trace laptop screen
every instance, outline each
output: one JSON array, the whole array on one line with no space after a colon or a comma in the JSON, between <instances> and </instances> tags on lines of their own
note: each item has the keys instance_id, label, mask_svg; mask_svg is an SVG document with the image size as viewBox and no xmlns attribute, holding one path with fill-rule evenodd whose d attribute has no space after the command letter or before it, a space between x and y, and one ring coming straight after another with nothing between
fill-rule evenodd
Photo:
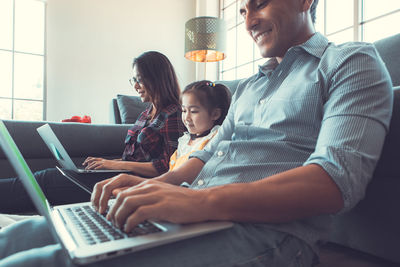
<instances>
[{"instance_id":1,"label":"laptop screen","mask_svg":"<svg viewBox=\"0 0 400 267\"><path fill-rule=\"evenodd\" d=\"M49 206L46 198L29 167L23 157L15 143L4 124L0 119L0 144L3 150L28 192L36 206L39 212L45 212L49 213Z\"/></svg>"}]
</instances>

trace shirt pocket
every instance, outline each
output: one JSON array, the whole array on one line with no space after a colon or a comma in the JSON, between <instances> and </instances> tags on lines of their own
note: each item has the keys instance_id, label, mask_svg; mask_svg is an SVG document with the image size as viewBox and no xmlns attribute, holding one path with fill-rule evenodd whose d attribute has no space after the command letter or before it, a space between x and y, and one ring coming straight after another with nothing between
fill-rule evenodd
<instances>
[{"instance_id":1,"label":"shirt pocket","mask_svg":"<svg viewBox=\"0 0 400 267\"><path fill-rule=\"evenodd\" d=\"M290 135L297 135L311 137L317 137L320 128L323 110L323 105L320 90L320 85L317 83L310 84L293 86L280 87L278 92L275 93L265 105L265 110L263 120L266 126L272 129L280 132L284 132Z\"/></svg>"}]
</instances>

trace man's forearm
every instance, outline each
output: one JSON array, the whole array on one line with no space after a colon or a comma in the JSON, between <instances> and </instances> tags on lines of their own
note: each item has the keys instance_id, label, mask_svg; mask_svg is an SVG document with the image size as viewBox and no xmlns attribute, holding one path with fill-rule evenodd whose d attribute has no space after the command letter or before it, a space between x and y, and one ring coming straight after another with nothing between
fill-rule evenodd
<instances>
[{"instance_id":1,"label":"man's forearm","mask_svg":"<svg viewBox=\"0 0 400 267\"><path fill-rule=\"evenodd\" d=\"M203 167L204 166L204 162L196 158L191 158L179 167L160 176L155 178L157 180L167 183L178 185L182 184L184 182L191 184L197 176Z\"/></svg>"},{"instance_id":2,"label":"man's forearm","mask_svg":"<svg viewBox=\"0 0 400 267\"><path fill-rule=\"evenodd\" d=\"M278 174L259 181L250 183L232 184L207 189L203 189L206 196L205 211L209 220L227 220L241 222L259 222L280 223L317 215L335 213L339 211L343 206L343 201L341 193L336 185L326 172L318 165L311 164Z\"/></svg>"}]
</instances>

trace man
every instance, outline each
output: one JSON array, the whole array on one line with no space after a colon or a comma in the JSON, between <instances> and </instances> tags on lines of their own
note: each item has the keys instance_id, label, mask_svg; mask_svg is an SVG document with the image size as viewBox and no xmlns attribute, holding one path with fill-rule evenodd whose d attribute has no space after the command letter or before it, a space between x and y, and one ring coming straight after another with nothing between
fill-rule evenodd
<instances>
[{"instance_id":1,"label":"man","mask_svg":"<svg viewBox=\"0 0 400 267\"><path fill-rule=\"evenodd\" d=\"M379 156L390 119L392 98L390 78L373 45L361 44L332 45L313 29L317 0L242 0L240 11L245 20L246 29L259 48L263 57L272 57L260 69L257 74L241 82L233 98L230 110L216 137L201 151L194 153L191 159L179 168L154 179L143 179L135 176L121 175L97 184L92 197L93 205L103 213L112 191L119 188L130 187L118 194L115 204L107 215L114 224L127 231L143 220L157 219L180 223L186 223L213 220L227 220L237 222L233 228L215 233L139 252L98 263L99 266L126 265L133 261L138 266L309 266L314 263L318 242L328 233L330 216L351 209L363 196ZM184 182L191 183L190 188L176 186Z\"/></svg>"},{"instance_id":2,"label":"man","mask_svg":"<svg viewBox=\"0 0 400 267\"><path fill-rule=\"evenodd\" d=\"M215 220L227 220L245 223L263 223L257 227L287 233L278 237L263 229L257 234L264 234L262 240L272 238L286 254L287 258L280 266L289 266L299 252L304 253L304 265L311 265L312 259L309 248L317 252L316 243L323 238L329 224L329 215L349 210L362 198L379 156L390 119L392 98L390 78L372 45L360 44L333 45L314 30L313 22L317 1L307 0L242 0L240 11L245 20L246 29L259 48L262 56L273 58L260 68L259 73L241 83L237 90L228 116L217 136L205 150L195 154L185 165L156 179L164 183L148 180L138 185L138 178L124 176L98 184L92 198L93 203L103 212L112 190L122 186L134 186L119 195L116 204L108 214L108 218L127 231L143 220L152 218L181 223ZM260 256L271 248L264 244L236 261L227 256L227 266ZM194 190L171 186L167 183L178 185L188 181ZM285 243L288 238L295 238L300 244ZM249 225L241 225L240 231L248 231ZM231 248L232 256L237 248ZM271 262L278 261L272 257Z\"/></svg>"}]
</instances>

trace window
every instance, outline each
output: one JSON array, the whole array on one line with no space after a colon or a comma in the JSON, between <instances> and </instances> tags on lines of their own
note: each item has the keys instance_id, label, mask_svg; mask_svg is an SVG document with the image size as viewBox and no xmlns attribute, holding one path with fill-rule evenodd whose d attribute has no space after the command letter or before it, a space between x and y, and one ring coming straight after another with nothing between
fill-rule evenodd
<instances>
[{"instance_id":1,"label":"window","mask_svg":"<svg viewBox=\"0 0 400 267\"><path fill-rule=\"evenodd\" d=\"M319 0L317 8L316 21L315 26L317 30L326 36L329 40L339 44L340 43L351 41L361 41L372 42L399 33L397 25L400 20L400 0ZM267 59L261 58L258 49L247 34L244 28L243 18L239 15L239 7L241 0L220 0L221 12L221 17L227 22L227 58L220 63L220 80L228 80L237 79L250 76L258 71L258 65L262 65Z\"/></svg>"},{"instance_id":2,"label":"window","mask_svg":"<svg viewBox=\"0 0 400 267\"><path fill-rule=\"evenodd\" d=\"M45 68L45 2L37 0L1 0L0 3L0 105L0 119L37 120L44 120L45 92L44 80Z\"/></svg>"},{"instance_id":3,"label":"window","mask_svg":"<svg viewBox=\"0 0 400 267\"><path fill-rule=\"evenodd\" d=\"M400 20L400 0L355 0L351 1L347 0L319 0L317 15L316 29L327 37L331 41L337 43L341 43L349 41L361 41L372 42L400 32L396 26Z\"/></svg>"},{"instance_id":4,"label":"window","mask_svg":"<svg viewBox=\"0 0 400 267\"><path fill-rule=\"evenodd\" d=\"M248 77L250 76L258 70L258 66L267 60L261 57L252 39L248 36L247 32L244 28L244 22L242 16L240 16L239 11L240 0L221 0L221 17L226 21L227 29L227 45L226 52L227 56L226 59L220 62L220 73L219 80L230 80Z\"/></svg>"}]
</instances>

